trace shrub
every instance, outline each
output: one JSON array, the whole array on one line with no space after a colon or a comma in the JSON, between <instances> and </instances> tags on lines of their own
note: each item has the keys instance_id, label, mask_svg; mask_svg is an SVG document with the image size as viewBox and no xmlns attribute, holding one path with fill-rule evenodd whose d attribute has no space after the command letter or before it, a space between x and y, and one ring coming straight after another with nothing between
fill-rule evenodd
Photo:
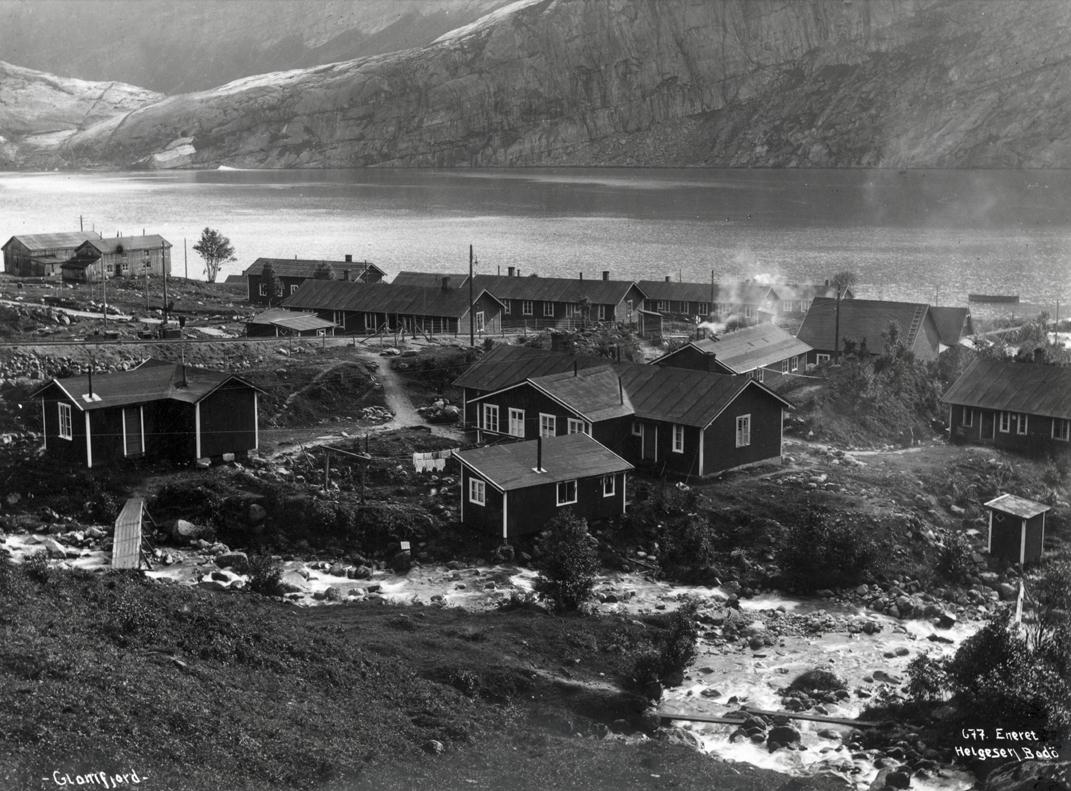
<instances>
[{"instance_id":1,"label":"shrub","mask_svg":"<svg viewBox=\"0 0 1071 791\"><path fill-rule=\"evenodd\" d=\"M717 553L714 529L712 525L695 514L690 514L685 517L670 521L661 534L660 542L663 547L660 557L662 568L668 570L688 570L709 568L715 564Z\"/></svg>"},{"instance_id":2,"label":"shrub","mask_svg":"<svg viewBox=\"0 0 1071 791\"><path fill-rule=\"evenodd\" d=\"M834 515L810 505L800 521L789 527L785 542L777 556L789 583L799 590L812 591L827 587L834 579L845 585L851 584L876 571L881 554L881 548L865 526L845 515Z\"/></svg>"},{"instance_id":3,"label":"shrub","mask_svg":"<svg viewBox=\"0 0 1071 791\"><path fill-rule=\"evenodd\" d=\"M950 535L938 551L935 568L940 575L950 582L959 584L967 582L975 567L973 556L973 547L970 541L964 534L956 532Z\"/></svg>"},{"instance_id":4,"label":"shrub","mask_svg":"<svg viewBox=\"0 0 1071 791\"><path fill-rule=\"evenodd\" d=\"M248 589L253 592L269 596L279 596L285 591L282 582L283 567L281 563L275 560L269 554L256 554L249 557L249 580Z\"/></svg>"},{"instance_id":5,"label":"shrub","mask_svg":"<svg viewBox=\"0 0 1071 791\"><path fill-rule=\"evenodd\" d=\"M661 669L661 680L665 683L669 682L673 685L679 683L684 671L696 658L699 631L697 618L698 602L693 599L687 599L670 617L670 628L662 643L660 651Z\"/></svg>"},{"instance_id":6,"label":"shrub","mask_svg":"<svg viewBox=\"0 0 1071 791\"><path fill-rule=\"evenodd\" d=\"M157 633L158 616L147 601L144 592L137 590L137 586L128 584L120 588L107 615L104 631L121 645L128 645L135 642L148 643L152 642Z\"/></svg>"},{"instance_id":7,"label":"shrub","mask_svg":"<svg viewBox=\"0 0 1071 791\"><path fill-rule=\"evenodd\" d=\"M44 550L27 556L23 562L23 570L29 578L41 583L47 583L49 576L49 567L47 554Z\"/></svg>"},{"instance_id":8,"label":"shrub","mask_svg":"<svg viewBox=\"0 0 1071 791\"><path fill-rule=\"evenodd\" d=\"M574 610L590 598L598 568L598 558L594 538L588 533L586 521L567 512L552 519L548 524L548 528L538 539L539 560L537 564L540 575L538 586L541 593L553 601L555 608L561 611Z\"/></svg>"},{"instance_id":9,"label":"shrub","mask_svg":"<svg viewBox=\"0 0 1071 791\"><path fill-rule=\"evenodd\" d=\"M945 661L933 657L929 654L920 654L911 661L907 670L909 679L907 687L908 694L914 701L922 703L937 701L943 699L945 691L948 686L948 677Z\"/></svg>"}]
</instances>

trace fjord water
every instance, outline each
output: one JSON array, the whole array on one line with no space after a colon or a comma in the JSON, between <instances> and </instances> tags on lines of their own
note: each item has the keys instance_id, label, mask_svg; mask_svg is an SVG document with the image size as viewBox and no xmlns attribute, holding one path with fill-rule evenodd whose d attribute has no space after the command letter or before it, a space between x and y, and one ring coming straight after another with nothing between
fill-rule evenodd
<instances>
[{"instance_id":1,"label":"fjord water","mask_svg":"<svg viewBox=\"0 0 1071 791\"><path fill-rule=\"evenodd\" d=\"M859 274L858 296L964 304L968 293L1020 294L1025 301L1044 304L1071 299L1071 171L526 169L522 170L459 170L368 169L343 170L0 174L0 236L78 229L80 220L107 236L159 232L175 244L173 272L183 274L182 239L188 239L190 277L201 277L201 263L191 248L205 225L230 236L239 258L223 274L237 273L260 256L371 260L392 275L402 269L452 273L466 270L469 243L475 244L479 272L492 273L517 266L523 274L596 277L605 269L615 278L708 280L742 277L780 277L790 281L820 281L845 268Z\"/></svg>"}]
</instances>

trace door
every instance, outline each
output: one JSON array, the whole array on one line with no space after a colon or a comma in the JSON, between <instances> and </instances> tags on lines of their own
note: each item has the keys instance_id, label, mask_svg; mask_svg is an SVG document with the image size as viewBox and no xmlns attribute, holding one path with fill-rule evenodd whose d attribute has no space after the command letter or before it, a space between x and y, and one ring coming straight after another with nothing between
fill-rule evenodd
<instances>
[{"instance_id":1,"label":"door","mask_svg":"<svg viewBox=\"0 0 1071 791\"><path fill-rule=\"evenodd\" d=\"M986 410L981 411L979 433L979 438L986 440L994 440L996 428L996 413Z\"/></svg>"},{"instance_id":2,"label":"door","mask_svg":"<svg viewBox=\"0 0 1071 791\"><path fill-rule=\"evenodd\" d=\"M130 456L139 455L144 452L141 412L140 407L128 407L123 409L124 441L124 456Z\"/></svg>"},{"instance_id":3,"label":"door","mask_svg":"<svg viewBox=\"0 0 1071 791\"><path fill-rule=\"evenodd\" d=\"M652 424L644 423L642 426L642 446L641 453L643 461L657 461L658 457L658 426Z\"/></svg>"},{"instance_id":4,"label":"door","mask_svg":"<svg viewBox=\"0 0 1071 791\"><path fill-rule=\"evenodd\" d=\"M364 314L364 328L366 333L374 333L376 330L376 322L377 314L368 312Z\"/></svg>"}]
</instances>

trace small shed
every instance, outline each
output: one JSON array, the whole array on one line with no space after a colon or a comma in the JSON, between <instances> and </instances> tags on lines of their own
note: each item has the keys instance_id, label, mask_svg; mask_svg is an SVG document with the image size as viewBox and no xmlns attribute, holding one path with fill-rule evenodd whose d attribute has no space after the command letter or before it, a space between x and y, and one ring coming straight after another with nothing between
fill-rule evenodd
<instances>
[{"instance_id":1,"label":"small shed","mask_svg":"<svg viewBox=\"0 0 1071 791\"><path fill-rule=\"evenodd\" d=\"M258 314L246 322L246 331L248 337L264 337L297 336L301 337L333 335L337 325L333 322L319 317L314 313L292 311L280 308L268 310Z\"/></svg>"},{"instance_id":2,"label":"small shed","mask_svg":"<svg viewBox=\"0 0 1071 791\"><path fill-rule=\"evenodd\" d=\"M1037 502L1010 494L1003 494L983 504L989 512L987 550L990 554L1013 563L1023 564L1040 561L1042 557L1046 514L1050 507Z\"/></svg>"}]
</instances>

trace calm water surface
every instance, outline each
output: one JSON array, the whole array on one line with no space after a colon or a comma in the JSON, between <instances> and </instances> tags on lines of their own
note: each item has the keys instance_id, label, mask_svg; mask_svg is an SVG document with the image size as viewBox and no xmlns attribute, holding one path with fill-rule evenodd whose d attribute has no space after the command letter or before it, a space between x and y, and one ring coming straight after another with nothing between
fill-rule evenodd
<instances>
[{"instance_id":1,"label":"calm water surface","mask_svg":"<svg viewBox=\"0 0 1071 791\"><path fill-rule=\"evenodd\" d=\"M513 265L526 274L593 277L606 268L617 278L680 278L708 282L713 269L717 278L760 277L819 281L844 268L859 274L859 296L964 303L968 292L1015 293L1032 302L1071 301L1071 171L975 171L537 169L460 171L388 170L0 174L0 236L79 228L79 220L107 235L159 232L176 244L174 271L182 275L182 239L191 246L207 224L230 236L239 257L224 273L237 273L259 256L341 259L345 253L377 263L392 275L403 268L455 273L466 269L468 244L475 244L479 271L492 273ZM200 259L189 250L189 275L201 277Z\"/></svg>"}]
</instances>

